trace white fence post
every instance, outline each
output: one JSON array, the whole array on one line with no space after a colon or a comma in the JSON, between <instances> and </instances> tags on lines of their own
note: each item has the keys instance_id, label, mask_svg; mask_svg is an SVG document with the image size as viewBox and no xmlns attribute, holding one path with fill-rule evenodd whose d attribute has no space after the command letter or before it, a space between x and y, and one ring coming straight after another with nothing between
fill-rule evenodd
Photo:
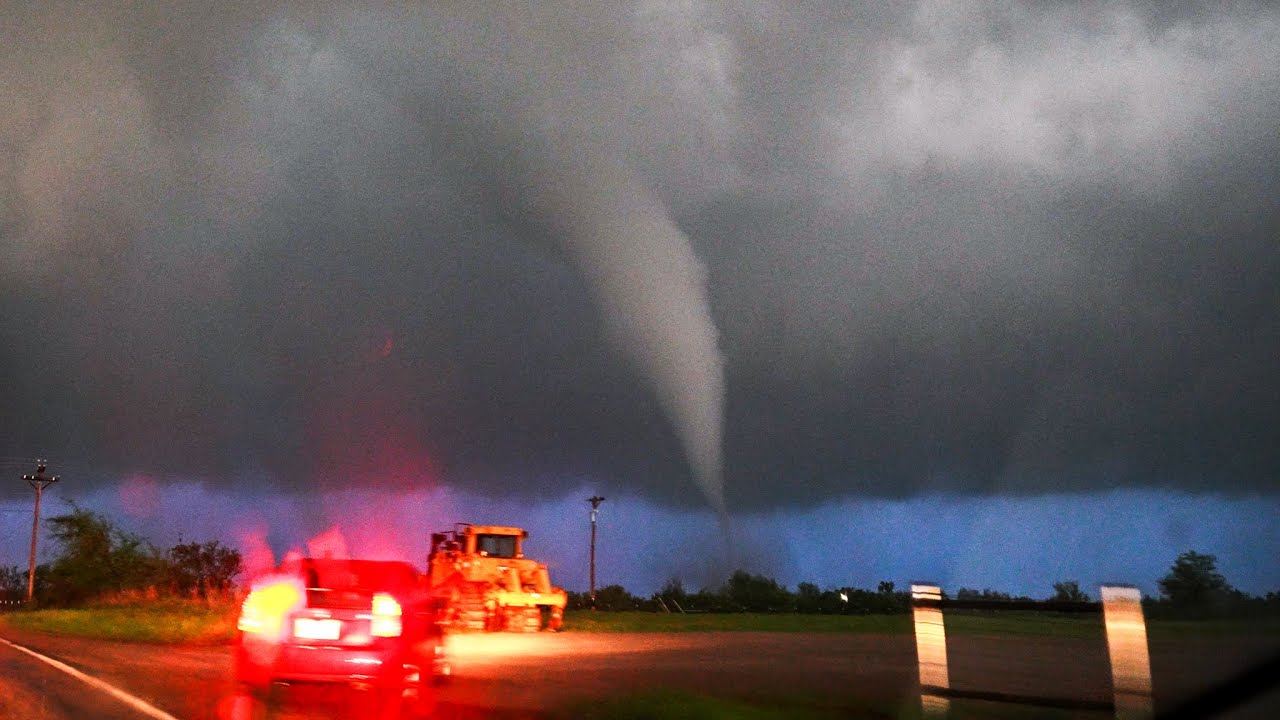
<instances>
[{"instance_id":1,"label":"white fence post","mask_svg":"<svg viewBox=\"0 0 1280 720\"><path fill-rule=\"evenodd\" d=\"M1151 673L1146 628L1139 589L1129 586L1102 586L1101 592L1114 695L1116 718L1123 720L1136 720L1150 718L1153 713Z\"/></svg>"},{"instance_id":2,"label":"white fence post","mask_svg":"<svg viewBox=\"0 0 1280 720\"><path fill-rule=\"evenodd\" d=\"M921 692L921 707L925 715L945 715L949 709L949 699L936 693L932 689L949 690L945 629L941 607L922 607L915 604L913 608L914 626ZM911 587L913 600L942 601L941 589L938 585L913 583Z\"/></svg>"}]
</instances>

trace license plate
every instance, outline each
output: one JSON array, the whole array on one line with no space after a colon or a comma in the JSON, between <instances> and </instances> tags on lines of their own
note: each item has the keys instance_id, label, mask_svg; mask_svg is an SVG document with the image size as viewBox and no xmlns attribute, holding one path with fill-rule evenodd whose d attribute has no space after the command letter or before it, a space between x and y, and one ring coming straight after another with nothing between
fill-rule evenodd
<instances>
[{"instance_id":1,"label":"license plate","mask_svg":"<svg viewBox=\"0 0 1280 720\"><path fill-rule=\"evenodd\" d=\"M296 618L294 622L294 636L303 639L326 640L338 640L341 633L341 620L331 619Z\"/></svg>"}]
</instances>

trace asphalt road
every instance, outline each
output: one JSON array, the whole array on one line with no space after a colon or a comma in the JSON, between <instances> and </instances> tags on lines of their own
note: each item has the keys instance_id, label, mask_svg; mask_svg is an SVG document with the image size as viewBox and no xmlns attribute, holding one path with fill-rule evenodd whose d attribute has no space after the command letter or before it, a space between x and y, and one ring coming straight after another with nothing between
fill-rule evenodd
<instances>
[{"instance_id":1,"label":"asphalt road","mask_svg":"<svg viewBox=\"0 0 1280 720\"><path fill-rule=\"evenodd\" d=\"M911 636L783 633L568 634L464 636L449 639L457 677L439 693L443 716L453 718L539 718L570 705L664 688L826 708L839 715L856 715L861 708L909 708L917 704L914 648ZM235 697L229 650L224 647L185 648L93 641L4 630L0 637L41 653L121 689L181 720L224 720ZM1105 648L1095 642L1057 638L955 636L948 640L953 687L1079 699L1107 699L1110 690ZM0 642L0 717L48 720L148 718L109 695ZM1238 637L1151 643L1158 708L1168 706L1276 650L1277 639ZM275 716L284 720L305 720L342 714L352 699L304 696L279 708ZM1266 703L1229 717L1274 717L1280 700L1273 692Z\"/></svg>"},{"instance_id":2,"label":"asphalt road","mask_svg":"<svg viewBox=\"0 0 1280 720\"><path fill-rule=\"evenodd\" d=\"M103 718L109 720L131 720L137 716L122 703L113 701L106 695L99 697L86 693L84 683L62 672L28 657L18 650L6 645L0 646L0 718L32 718L38 720L60 720L64 718Z\"/></svg>"},{"instance_id":3,"label":"asphalt road","mask_svg":"<svg viewBox=\"0 0 1280 720\"><path fill-rule=\"evenodd\" d=\"M0 638L41 654L132 695L180 719L218 718L217 704L234 693L228 648L188 648L88 640L4 629ZM149 717L115 698L6 644L0 642L0 718L38 718L42 720L80 720L85 718L130 719Z\"/></svg>"}]
</instances>

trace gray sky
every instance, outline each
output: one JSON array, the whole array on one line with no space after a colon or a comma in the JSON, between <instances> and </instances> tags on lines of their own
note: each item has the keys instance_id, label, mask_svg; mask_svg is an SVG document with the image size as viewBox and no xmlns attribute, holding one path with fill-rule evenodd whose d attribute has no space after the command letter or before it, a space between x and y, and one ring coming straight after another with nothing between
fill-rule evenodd
<instances>
[{"instance_id":1,"label":"gray sky","mask_svg":"<svg viewBox=\"0 0 1280 720\"><path fill-rule=\"evenodd\" d=\"M4 3L0 52L0 468L25 470L30 456L48 456L89 483L139 471L236 487L269 481L296 489L378 483L526 497L593 483L670 504L752 509L926 493L1031 494L1125 487L1274 494L1280 487L1280 191L1280 11L1268 3L1026 3L806 4L788 2L499 5L429 4L396 10L352 2L242 11L174 1L146 10L127 4Z\"/></svg>"}]
</instances>

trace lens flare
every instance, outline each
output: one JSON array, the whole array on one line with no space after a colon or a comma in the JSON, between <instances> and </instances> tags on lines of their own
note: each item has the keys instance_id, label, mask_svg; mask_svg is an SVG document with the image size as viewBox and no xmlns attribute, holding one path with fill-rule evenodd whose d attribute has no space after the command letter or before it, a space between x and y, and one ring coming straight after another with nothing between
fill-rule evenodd
<instances>
[{"instance_id":1,"label":"lens flare","mask_svg":"<svg viewBox=\"0 0 1280 720\"><path fill-rule=\"evenodd\" d=\"M238 630L266 638L276 638L280 636L285 618L288 614L302 605L305 595L305 591L295 578L288 577L270 577L262 579L244 600L237 626Z\"/></svg>"},{"instance_id":2,"label":"lens flare","mask_svg":"<svg viewBox=\"0 0 1280 720\"><path fill-rule=\"evenodd\" d=\"M351 559L345 536L336 524L327 530L316 535L306 542L309 557L316 558Z\"/></svg>"},{"instance_id":3,"label":"lens flare","mask_svg":"<svg viewBox=\"0 0 1280 720\"><path fill-rule=\"evenodd\" d=\"M383 593L374 594L372 602L371 634L376 637L398 637L402 632L402 608L398 601L390 595Z\"/></svg>"}]
</instances>

